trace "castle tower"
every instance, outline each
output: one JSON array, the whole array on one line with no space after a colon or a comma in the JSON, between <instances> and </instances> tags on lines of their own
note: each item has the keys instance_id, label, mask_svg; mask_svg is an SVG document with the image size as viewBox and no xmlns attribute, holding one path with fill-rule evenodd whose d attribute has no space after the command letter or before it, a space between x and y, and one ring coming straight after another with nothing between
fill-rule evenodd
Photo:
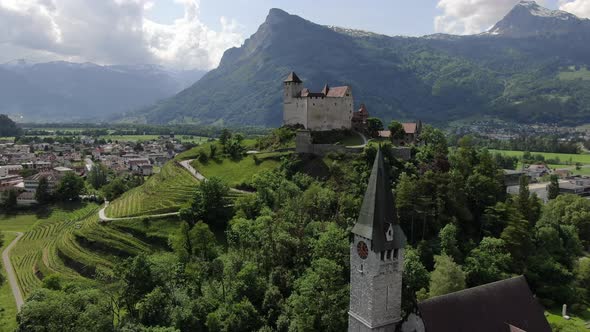
<instances>
[{"instance_id":1,"label":"castle tower","mask_svg":"<svg viewBox=\"0 0 590 332\"><path fill-rule=\"evenodd\" d=\"M303 83L295 73L296 72L291 72L284 82L284 98L286 103L288 99L291 99L299 96L303 88Z\"/></svg>"},{"instance_id":2,"label":"castle tower","mask_svg":"<svg viewBox=\"0 0 590 332\"><path fill-rule=\"evenodd\" d=\"M393 195L385 167L382 153L379 148L375 159L358 220L352 231L354 238L350 248L350 289L349 332L394 332L397 325L401 320L402 275L403 267L403 252L406 242L406 237L397 221L394 205Z\"/></svg>"}]
</instances>

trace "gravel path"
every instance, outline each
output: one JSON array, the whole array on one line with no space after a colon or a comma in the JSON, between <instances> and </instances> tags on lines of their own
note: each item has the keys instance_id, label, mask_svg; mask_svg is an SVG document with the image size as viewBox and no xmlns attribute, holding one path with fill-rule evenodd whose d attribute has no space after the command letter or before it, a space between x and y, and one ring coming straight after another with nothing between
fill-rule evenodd
<instances>
[{"instance_id":1,"label":"gravel path","mask_svg":"<svg viewBox=\"0 0 590 332\"><path fill-rule=\"evenodd\" d=\"M17 243L24 234L21 232L16 232L17 236L5 249L2 253L2 257L4 268L5 268L9 284L11 288L16 303L17 311L20 311L20 309L24 303L23 297L20 289L18 285L17 277L14 271L10 258L10 251Z\"/></svg>"}]
</instances>

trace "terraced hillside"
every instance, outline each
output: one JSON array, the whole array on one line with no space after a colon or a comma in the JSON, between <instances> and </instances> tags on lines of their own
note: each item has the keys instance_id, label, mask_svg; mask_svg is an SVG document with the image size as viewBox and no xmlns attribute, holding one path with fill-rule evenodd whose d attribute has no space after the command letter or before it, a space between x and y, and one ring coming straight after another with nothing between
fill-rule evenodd
<instances>
[{"instance_id":1,"label":"terraced hillside","mask_svg":"<svg viewBox=\"0 0 590 332\"><path fill-rule=\"evenodd\" d=\"M156 251L169 251L168 238L177 228L179 221L176 217L156 220L127 220L110 223L100 223L98 216L99 205L89 203L70 205L66 207L54 207L45 215L30 214L13 216L0 216L0 230L8 241L14 240L15 232L23 232L24 235L11 252L11 260L14 267L19 285L25 298L42 285L43 278L52 274L58 274L63 280L83 283L92 282L98 269L109 270L124 258L143 253L152 253ZM10 288L6 285L0 289L0 298L6 310L0 312L0 331L5 331L3 327L9 326L11 331L15 326L16 309Z\"/></svg>"},{"instance_id":2,"label":"terraced hillside","mask_svg":"<svg viewBox=\"0 0 590 332\"><path fill-rule=\"evenodd\" d=\"M174 160L166 164L159 173L149 178L142 186L132 189L116 200L111 203L105 211L107 216L114 218L159 214L177 211L181 205L189 201L193 193L198 182L193 176Z\"/></svg>"},{"instance_id":3,"label":"terraced hillside","mask_svg":"<svg viewBox=\"0 0 590 332\"><path fill-rule=\"evenodd\" d=\"M46 217L41 217L34 215L19 216L12 218L7 218L0 223L0 229L5 231L10 230L23 222L23 228L29 223L30 227L11 252L11 260L17 275L18 282L24 297L28 296L35 288L39 287L44 276L57 272L67 278L77 276L76 272L64 266L62 262L54 258L51 253L56 244L65 236L70 233L90 216L96 215L99 208L98 205L88 203L69 209L56 208Z\"/></svg>"}]
</instances>

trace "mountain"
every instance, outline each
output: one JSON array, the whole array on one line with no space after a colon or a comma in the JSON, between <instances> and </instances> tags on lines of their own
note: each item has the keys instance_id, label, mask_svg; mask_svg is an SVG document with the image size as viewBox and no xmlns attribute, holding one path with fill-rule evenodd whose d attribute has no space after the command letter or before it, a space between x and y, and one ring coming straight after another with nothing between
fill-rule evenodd
<instances>
[{"instance_id":1,"label":"mountain","mask_svg":"<svg viewBox=\"0 0 590 332\"><path fill-rule=\"evenodd\" d=\"M0 64L0 113L8 114L20 121L60 122L65 121L85 121L99 119L152 104L160 99L169 97L189 86L205 74L201 71L176 71L153 65L121 66L103 66L91 63L56 62L33 64L23 60L16 60L5 64Z\"/></svg>"},{"instance_id":2,"label":"mountain","mask_svg":"<svg viewBox=\"0 0 590 332\"><path fill-rule=\"evenodd\" d=\"M485 116L523 122L556 122L567 124L590 123L590 31L587 21L564 12L548 10L531 1L522 1L502 20L487 33L470 36L432 35L418 38L386 36L363 31L322 26L273 8L260 28L240 48L227 49L218 68L206 74L200 81L173 97L125 116L123 120L152 123L192 123L222 125L246 125L279 126L282 118L282 81L290 71L295 70L309 88L319 91L326 82L332 85L352 85L356 104L365 103L371 114L387 121L394 118L404 120L419 119L439 123L467 119L478 119Z\"/></svg>"},{"instance_id":3,"label":"mountain","mask_svg":"<svg viewBox=\"0 0 590 332\"><path fill-rule=\"evenodd\" d=\"M585 19L581 19L574 15L564 11L556 10L550 10L539 5L535 1L523 0L516 5L509 13L488 32L489 34L517 38L536 36L559 35L571 33L576 33L590 29L590 20Z\"/></svg>"}]
</instances>

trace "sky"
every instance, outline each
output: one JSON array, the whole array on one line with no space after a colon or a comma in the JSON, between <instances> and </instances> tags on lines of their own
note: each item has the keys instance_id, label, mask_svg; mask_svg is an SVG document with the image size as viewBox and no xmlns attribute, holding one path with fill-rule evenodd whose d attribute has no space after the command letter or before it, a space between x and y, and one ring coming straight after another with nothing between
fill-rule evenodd
<instances>
[{"instance_id":1,"label":"sky","mask_svg":"<svg viewBox=\"0 0 590 332\"><path fill-rule=\"evenodd\" d=\"M301 0L294 1L276 0L0 0L0 64L21 58L34 62L62 60L76 62L92 62L102 64L156 64L177 69L211 69L217 66L225 50L231 47L238 47L263 23L270 8L279 8L319 24L359 29L390 35L420 36L435 33L472 34L487 30L504 16L519 0ZM565 10L585 18L590 18L590 0L538 0L538 3L552 9Z\"/></svg>"}]
</instances>

